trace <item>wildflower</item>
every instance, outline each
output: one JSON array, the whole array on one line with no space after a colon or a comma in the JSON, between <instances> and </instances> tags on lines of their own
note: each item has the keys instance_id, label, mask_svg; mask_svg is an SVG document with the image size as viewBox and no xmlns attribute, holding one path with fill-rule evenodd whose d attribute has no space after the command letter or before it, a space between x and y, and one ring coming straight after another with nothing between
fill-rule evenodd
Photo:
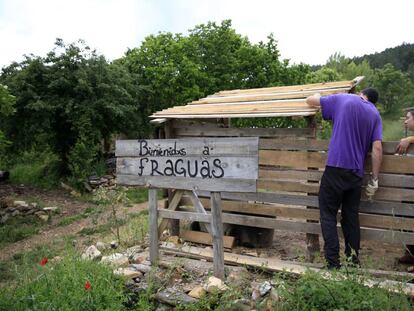
<instances>
[{"instance_id":1,"label":"wildflower","mask_svg":"<svg viewBox=\"0 0 414 311\"><path fill-rule=\"evenodd\" d=\"M85 290L90 290L91 289L91 285L89 281L87 281L84 286Z\"/></svg>"},{"instance_id":2,"label":"wildflower","mask_svg":"<svg viewBox=\"0 0 414 311\"><path fill-rule=\"evenodd\" d=\"M47 264L48 260L48 258L47 257L43 257L41 261L40 260L40 265L43 266Z\"/></svg>"}]
</instances>

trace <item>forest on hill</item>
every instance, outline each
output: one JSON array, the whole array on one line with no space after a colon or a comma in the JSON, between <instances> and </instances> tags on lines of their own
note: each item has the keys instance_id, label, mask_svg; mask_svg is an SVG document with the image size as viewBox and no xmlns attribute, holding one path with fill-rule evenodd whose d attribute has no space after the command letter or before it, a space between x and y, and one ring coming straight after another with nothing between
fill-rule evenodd
<instances>
[{"instance_id":1,"label":"forest on hill","mask_svg":"<svg viewBox=\"0 0 414 311\"><path fill-rule=\"evenodd\" d=\"M22 62L14 62L0 71L0 168L19 171L30 172L29 178L46 186L55 185L60 178L65 177L72 185L80 186L85 177L102 172L104 165L102 142L108 142L114 134L123 133L132 138L149 137L153 130L147 117L153 112L177 105L181 105L221 90L253 88L345 80L350 80L363 74L366 78L361 86L375 86L380 92L379 108L384 118L400 118L404 107L414 106L414 45L405 43L398 47L388 49L383 52L351 59L338 53L331 56L323 66L314 70L307 64L291 64L289 60L281 59L276 39L271 33L265 42L251 43L248 38L236 32L229 19L219 23L198 24L185 35L165 32L147 36L140 46L130 49L119 59L111 61L100 55L81 40L68 44L57 38L54 49L44 56L27 55Z\"/></svg>"}]
</instances>

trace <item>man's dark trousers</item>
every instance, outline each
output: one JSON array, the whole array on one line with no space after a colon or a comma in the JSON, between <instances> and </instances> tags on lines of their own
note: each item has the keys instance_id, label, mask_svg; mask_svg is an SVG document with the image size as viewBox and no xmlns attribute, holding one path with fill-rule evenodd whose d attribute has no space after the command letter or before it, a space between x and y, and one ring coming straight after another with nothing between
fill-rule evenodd
<instances>
[{"instance_id":1,"label":"man's dark trousers","mask_svg":"<svg viewBox=\"0 0 414 311\"><path fill-rule=\"evenodd\" d=\"M345 252L346 256L356 255L357 258L360 247L359 207L361 192L362 178L352 170L326 166L325 171L322 177L319 194L319 198L320 218L322 233L324 240L324 248L325 256L329 268L340 268L339 251L339 242L337 230L337 212L341 206L341 224L344 236L345 244Z\"/></svg>"}]
</instances>

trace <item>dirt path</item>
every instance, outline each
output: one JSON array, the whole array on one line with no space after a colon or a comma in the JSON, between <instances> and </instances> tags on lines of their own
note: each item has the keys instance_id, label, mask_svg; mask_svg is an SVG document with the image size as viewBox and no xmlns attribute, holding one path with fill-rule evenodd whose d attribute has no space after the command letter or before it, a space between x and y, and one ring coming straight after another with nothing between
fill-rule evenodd
<instances>
[{"instance_id":1,"label":"dirt path","mask_svg":"<svg viewBox=\"0 0 414 311\"><path fill-rule=\"evenodd\" d=\"M41 229L39 233L28 238L5 246L0 252L0 261L7 260L16 254L28 251L38 246L50 244L51 242L61 240L68 236L75 235L84 228L96 225L92 221L91 217L85 218L65 226L58 225L60 221L66 217L80 214L85 211L88 207L98 208L102 208L103 212L99 214L98 224L106 221L111 213L110 209L77 199L66 192L62 190L41 190L28 187L6 185L2 184L0 187L0 197L5 197L25 200L28 202L39 201L46 206L58 206L61 214L53 215L52 224L45 224ZM135 204L126 208L119 209L118 215L121 219L130 213L135 213L143 210L147 208L147 202L139 204ZM84 237L76 236L76 240L80 242L84 239L88 239L91 237ZM159 205L164 206L164 200L159 200Z\"/></svg>"}]
</instances>

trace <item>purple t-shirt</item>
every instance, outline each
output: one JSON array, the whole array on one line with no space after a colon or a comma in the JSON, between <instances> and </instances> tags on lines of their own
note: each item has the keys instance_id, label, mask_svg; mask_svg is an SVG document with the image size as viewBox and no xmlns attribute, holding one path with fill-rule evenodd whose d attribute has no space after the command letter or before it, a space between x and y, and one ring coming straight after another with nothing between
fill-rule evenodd
<instances>
[{"instance_id":1,"label":"purple t-shirt","mask_svg":"<svg viewBox=\"0 0 414 311\"><path fill-rule=\"evenodd\" d=\"M359 176L363 176L364 165L365 159L372 143L378 140L382 141L382 124L380 114L374 105L370 102L365 100L360 96L352 94L334 94L336 95L324 96L320 98L323 119L333 121L332 137L331 138L326 165L336 167L354 170Z\"/></svg>"}]
</instances>

